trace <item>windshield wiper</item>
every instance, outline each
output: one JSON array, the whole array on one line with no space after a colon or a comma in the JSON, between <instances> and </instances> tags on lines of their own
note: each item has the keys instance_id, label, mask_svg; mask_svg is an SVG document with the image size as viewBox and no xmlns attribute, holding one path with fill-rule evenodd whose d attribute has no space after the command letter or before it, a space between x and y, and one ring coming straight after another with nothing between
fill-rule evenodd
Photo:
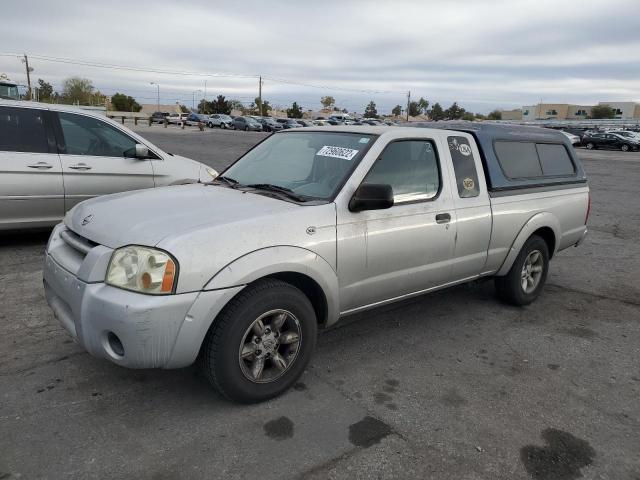
<instances>
[{"instance_id":1,"label":"windshield wiper","mask_svg":"<svg viewBox=\"0 0 640 480\"><path fill-rule=\"evenodd\" d=\"M230 177L224 176L219 176L214 179L213 180L212 182L218 181L222 181L229 185L230 187L235 188L239 186L239 182L236 180Z\"/></svg>"},{"instance_id":2,"label":"windshield wiper","mask_svg":"<svg viewBox=\"0 0 640 480\"><path fill-rule=\"evenodd\" d=\"M270 191L280 193L285 195L290 198L300 202L305 202L309 200L309 198L299 195L294 192L288 188L266 183L262 183L260 184L255 184L243 185L243 186L260 190Z\"/></svg>"}]
</instances>

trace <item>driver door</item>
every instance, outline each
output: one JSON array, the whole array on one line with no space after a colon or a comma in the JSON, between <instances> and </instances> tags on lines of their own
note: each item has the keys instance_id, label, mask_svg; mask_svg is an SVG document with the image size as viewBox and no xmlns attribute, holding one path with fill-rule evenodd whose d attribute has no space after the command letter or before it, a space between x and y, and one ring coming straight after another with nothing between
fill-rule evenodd
<instances>
[{"instance_id":1,"label":"driver door","mask_svg":"<svg viewBox=\"0 0 640 480\"><path fill-rule=\"evenodd\" d=\"M154 187L153 168L149 159L139 159L132 156L137 141L106 122L96 118L80 114L58 112L61 160L65 194L65 212L82 201L95 196L125 191Z\"/></svg>"}]
</instances>

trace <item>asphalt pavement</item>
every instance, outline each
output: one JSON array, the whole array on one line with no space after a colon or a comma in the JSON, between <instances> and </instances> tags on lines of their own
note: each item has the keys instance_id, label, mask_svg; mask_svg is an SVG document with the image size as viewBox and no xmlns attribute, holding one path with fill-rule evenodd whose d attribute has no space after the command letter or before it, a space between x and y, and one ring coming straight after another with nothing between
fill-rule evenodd
<instances>
[{"instance_id":1,"label":"asphalt pavement","mask_svg":"<svg viewBox=\"0 0 640 480\"><path fill-rule=\"evenodd\" d=\"M640 479L640 200L640 153L579 151L593 189L590 233L584 245L561 252L552 261L547 286L536 303L520 309L496 301L492 281L464 285L352 317L320 335L315 357L295 388L279 398L254 406L235 405L219 398L196 369L129 371L90 356L72 341L47 308L42 287L41 264L48 233L6 235L0 239L0 437L0 479L101 479L110 478L177 479L185 478L266 479L310 478L315 479L393 478L474 479ZM136 130L163 149L202 161L219 170L267 135L260 133L139 126Z\"/></svg>"}]
</instances>

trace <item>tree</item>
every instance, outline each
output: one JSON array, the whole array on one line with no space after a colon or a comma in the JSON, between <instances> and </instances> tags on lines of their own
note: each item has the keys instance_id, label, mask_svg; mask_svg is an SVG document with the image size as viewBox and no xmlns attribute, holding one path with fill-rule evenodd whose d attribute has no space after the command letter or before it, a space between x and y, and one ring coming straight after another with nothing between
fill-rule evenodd
<instances>
[{"instance_id":1,"label":"tree","mask_svg":"<svg viewBox=\"0 0 640 480\"><path fill-rule=\"evenodd\" d=\"M231 102L226 100L223 95L218 95L216 99L210 103L210 110L209 108L210 113L225 114L227 115L231 113L232 107Z\"/></svg>"},{"instance_id":2,"label":"tree","mask_svg":"<svg viewBox=\"0 0 640 480\"><path fill-rule=\"evenodd\" d=\"M302 118L303 114L303 113L297 102L293 102L292 107L286 110L288 118Z\"/></svg>"},{"instance_id":3,"label":"tree","mask_svg":"<svg viewBox=\"0 0 640 480\"><path fill-rule=\"evenodd\" d=\"M461 119L466 112L466 110L458 105L456 101L444 112L445 118L452 120L456 120Z\"/></svg>"},{"instance_id":4,"label":"tree","mask_svg":"<svg viewBox=\"0 0 640 480\"><path fill-rule=\"evenodd\" d=\"M44 102L50 102L54 98L53 89L52 85L46 82L42 79L38 79L38 97L39 101Z\"/></svg>"},{"instance_id":5,"label":"tree","mask_svg":"<svg viewBox=\"0 0 640 480\"><path fill-rule=\"evenodd\" d=\"M331 109L331 107L335 104L335 100L334 97L330 96L325 96L321 98L321 103L325 109Z\"/></svg>"},{"instance_id":6,"label":"tree","mask_svg":"<svg viewBox=\"0 0 640 480\"><path fill-rule=\"evenodd\" d=\"M180 104L179 107L181 112L184 113L190 113L191 111L190 109L183 104Z\"/></svg>"},{"instance_id":7,"label":"tree","mask_svg":"<svg viewBox=\"0 0 640 480\"><path fill-rule=\"evenodd\" d=\"M264 100L262 100L262 110L260 108L260 101L259 97L254 98L254 102L250 108L253 112L253 114L257 115L261 114L260 112L262 111L262 115L267 116L268 116L268 111L272 109L268 101Z\"/></svg>"},{"instance_id":8,"label":"tree","mask_svg":"<svg viewBox=\"0 0 640 480\"><path fill-rule=\"evenodd\" d=\"M342 113L347 114L349 113L347 108L343 108L341 111Z\"/></svg>"},{"instance_id":9,"label":"tree","mask_svg":"<svg viewBox=\"0 0 640 480\"><path fill-rule=\"evenodd\" d=\"M422 97L420 97L420 99L418 101L418 107L420 111L420 113L426 113L429 106L429 101L428 101Z\"/></svg>"},{"instance_id":10,"label":"tree","mask_svg":"<svg viewBox=\"0 0 640 480\"><path fill-rule=\"evenodd\" d=\"M495 110L491 112L487 115L487 119L492 120L501 120L502 118L502 113L501 111L496 109L497 110Z\"/></svg>"},{"instance_id":11,"label":"tree","mask_svg":"<svg viewBox=\"0 0 640 480\"><path fill-rule=\"evenodd\" d=\"M232 99L230 100L229 101L229 105L231 110L242 110L244 109L244 105L240 100L236 99Z\"/></svg>"},{"instance_id":12,"label":"tree","mask_svg":"<svg viewBox=\"0 0 640 480\"><path fill-rule=\"evenodd\" d=\"M396 105L392 110L392 114L395 116L400 116L402 113L402 108L400 105Z\"/></svg>"},{"instance_id":13,"label":"tree","mask_svg":"<svg viewBox=\"0 0 640 480\"><path fill-rule=\"evenodd\" d=\"M368 105L365 108L364 113L364 117L369 118L377 118L377 113L376 104L372 101L370 101Z\"/></svg>"},{"instance_id":14,"label":"tree","mask_svg":"<svg viewBox=\"0 0 640 480\"><path fill-rule=\"evenodd\" d=\"M409 115L414 117L420 115L421 113L420 107L418 102L414 101L411 101L409 105Z\"/></svg>"},{"instance_id":15,"label":"tree","mask_svg":"<svg viewBox=\"0 0 640 480\"><path fill-rule=\"evenodd\" d=\"M63 91L62 96L65 103L76 104L89 105L93 103L94 97L96 92L92 83L89 79L78 77L70 77L63 82Z\"/></svg>"},{"instance_id":16,"label":"tree","mask_svg":"<svg viewBox=\"0 0 640 480\"><path fill-rule=\"evenodd\" d=\"M484 115L480 113L475 113L475 115L474 115L477 120L485 120L487 117Z\"/></svg>"},{"instance_id":17,"label":"tree","mask_svg":"<svg viewBox=\"0 0 640 480\"><path fill-rule=\"evenodd\" d=\"M461 119L467 121L475 121L475 116L472 112L468 112L464 111L466 112L462 115Z\"/></svg>"},{"instance_id":18,"label":"tree","mask_svg":"<svg viewBox=\"0 0 640 480\"><path fill-rule=\"evenodd\" d=\"M131 112L138 112L143 108L136 101L133 97L125 95L126 94L116 93L111 98L111 103L114 111Z\"/></svg>"},{"instance_id":19,"label":"tree","mask_svg":"<svg viewBox=\"0 0 640 480\"><path fill-rule=\"evenodd\" d=\"M591 108L591 119L614 119L616 114L614 109L609 105L603 104L605 105L597 105Z\"/></svg>"},{"instance_id":20,"label":"tree","mask_svg":"<svg viewBox=\"0 0 640 480\"><path fill-rule=\"evenodd\" d=\"M435 103L429 113L431 120L436 121L443 120L445 119L445 115L443 110L440 104L439 103Z\"/></svg>"}]
</instances>

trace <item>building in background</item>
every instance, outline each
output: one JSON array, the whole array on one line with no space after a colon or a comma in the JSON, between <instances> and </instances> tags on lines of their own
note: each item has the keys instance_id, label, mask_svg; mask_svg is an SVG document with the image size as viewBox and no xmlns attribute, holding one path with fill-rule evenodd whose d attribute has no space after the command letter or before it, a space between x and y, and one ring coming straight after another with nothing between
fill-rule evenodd
<instances>
[{"instance_id":1,"label":"building in background","mask_svg":"<svg viewBox=\"0 0 640 480\"><path fill-rule=\"evenodd\" d=\"M593 106L586 105L564 104L540 103L540 104L522 107L522 120L528 121L539 120L585 120L590 118ZM615 110L616 114L615 119L640 119L640 104L636 102L599 102L599 105L609 105ZM503 119L505 118L503 111Z\"/></svg>"},{"instance_id":2,"label":"building in background","mask_svg":"<svg viewBox=\"0 0 640 480\"><path fill-rule=\"evenodd\" d=\"M523 113L522 109L515 109L513 110L505 110L501 111L501 119L504 120L522 120L523 118Z\"/></svg>"},{"instance_id":3,"label":"building in background","mask_svg":"<svg viewBox=\"0 0 640 480\"><path fill-rule=\"evenodd\" d=\"M638 107L640 107L640 104L633 102L599 102L599 105L608 105L615 110L615 118L620 119L627 119L640 118Z\"/></svg>"}]
</instances>

